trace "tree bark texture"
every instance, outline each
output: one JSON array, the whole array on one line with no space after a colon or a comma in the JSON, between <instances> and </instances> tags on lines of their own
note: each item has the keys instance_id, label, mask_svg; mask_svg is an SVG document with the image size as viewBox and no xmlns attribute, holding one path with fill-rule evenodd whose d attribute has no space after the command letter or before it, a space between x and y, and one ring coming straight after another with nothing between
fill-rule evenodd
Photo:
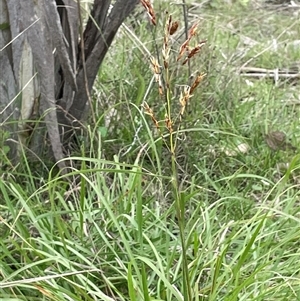
<instances>
[{"instance_id":1,"label":"tree bark texture","mask_svg":"<svg viewBox=\"0 0 300 301\"><path fill-rule=\"evenodd\" d=\"M91 90L101 64L120 26L128 15L132 12L139 0L94 0L93 7L83 34L84 49L81 49L79 7L77 3L73 0L0 0L0 112L1 132L10 131L10 140L11 154L16 156L17 146L23 144L35 154L41 157L43 148L50 146L56 162L64 158L63 147L70 137L70 131L83 117L88 103L88 94ZM85 57L86 77L84 71L83 57ZM28 120L32 121L30 127ZM49 146L45 142L50 141Z\"/></svg>"}]
</instances>

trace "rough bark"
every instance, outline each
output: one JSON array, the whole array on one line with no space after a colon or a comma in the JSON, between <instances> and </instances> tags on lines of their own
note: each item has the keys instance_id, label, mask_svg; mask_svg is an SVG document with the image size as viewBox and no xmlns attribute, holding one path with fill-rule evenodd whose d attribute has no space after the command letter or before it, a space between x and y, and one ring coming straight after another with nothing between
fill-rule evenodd
<instances>
[{"instance_id":1,"label":"rough bark","mask_svg":"<svg viewBox=\"0 0 300 301\"><path fill-rule=\"evenodd\" d=\"M100 66L116 34L118 29L125 19L132 11L138 2L137 0L129 0L125 2L121 0L116 1L110 13L108 13L109 7L111 1L107 1L95 0L94 7L83 35L84 37L86 68L88 70L87 81L88 91L91 91L92 87ZM67 115L61 116L59 119L62 124L74 124L74 121L81 119L86 107L88 97L84 82L84 72L81 60L80 52L82 51L79 45L79 66L76 79L77 86L80 87L75 95L70 108L67 110L69 118L63 118L68 116ZM71 103L66 100L65 99L62 104Z\"/></svg>"},{"instance_id":2,"label":"rough bark","mask_svg":"<svg viewBox=\"0 0 300 301\"><path fill-rule=\"evenodd\" d=\"M11 134L10 139L8 142L11 150L10 154L12 158L16 158L16 145L13 141L17 141L17 123L12 122L15 120L18 120L20 114L16 104L17 86L13 68L12 47L10 43L12 39L9 22L9 15L7 6L6 1L0 0L0 73L0 106L1 138L4 139L4 133L9 131Z\"/></svg>"},{"instance_id":3,"label":"rough bark","mask_svg":"<svg viewBox=\"0 0 300 301\"><path fill-rule=\"evenodd\" d=\"M84 40L84 51L79 40L79 15L77 3L73 0L0 0L0 99L0 119L2 132L10 130L12 141L18 141L15 145L22 143L38 156L42 155L42 145L45 145L45 133L47 133L55 160L59 162L64 156L62 147L70 137L67 132L83 118L88 99L87 86L90 93L101 64L120 26L125 19L133 10L139 0L119 0L113 1L113 7L111 0L95 0L93 6L89 20L83 34ZM87 82L86 84L82 59L82 50L84 52L87 75ZM28 129L28 119L35 119L35 127ZM16 154L16 147L11 147L12 153ZM31 139L26 138L29 132Z\"/></svg>"}]
</instances>

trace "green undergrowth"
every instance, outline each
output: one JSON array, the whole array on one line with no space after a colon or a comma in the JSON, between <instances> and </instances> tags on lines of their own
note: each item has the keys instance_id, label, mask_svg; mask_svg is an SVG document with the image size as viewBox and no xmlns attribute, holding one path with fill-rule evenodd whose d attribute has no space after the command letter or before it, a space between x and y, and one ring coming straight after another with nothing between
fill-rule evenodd
<instances>
[{"instance_id":1,"label":"green undergrowth","mask_svg":"<svg viewBox=\"0 0 300 301\"><path fill-rule=\"evenodd\" d=\"M1 181L0 187L1 195L1 272L0 293L3 300L183 300L183 285L180 265L184 254L188 261L191 291L194 300L274 300L290 298L296 300L299 296L299 271L298 267L299 247L299 211L297 187L288 184L289 179L285 177L276 183L250 174L244 175L245 179L255 178L258 183L262 182L269 188L250 206L250 195L247 199L231 188L235 186L233 179L224 178L210 184L215 190L201 187L195 178L181 194L186 207L185 228L185 240L186 254L182 253L174 204L165 205L168 192L163 190L163 180L168 180L167 176L152 173L143 169L138 161L131 165L120 163L117 156L112 162L97 158L72 158L81 162L81 167L68 176L78 184L68 185L63 177L49 178L37 183L37 179L28 180L26 188L10 179Z\"/></svg>"}]
</instances>

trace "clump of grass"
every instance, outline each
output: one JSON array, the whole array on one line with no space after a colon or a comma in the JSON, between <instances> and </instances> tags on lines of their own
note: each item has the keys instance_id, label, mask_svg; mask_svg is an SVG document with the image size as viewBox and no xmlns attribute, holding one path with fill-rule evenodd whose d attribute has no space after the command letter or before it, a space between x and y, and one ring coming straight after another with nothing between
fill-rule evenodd
<instances>
[{"instance_id":1,"label":"clump of grass","mask_svg":"<svg viewBox=\"0 0 300 301\"><path fill-rule=\"evenodd\" d=\"M185 233L185 213L186 201L181 190L181 184L178 175L178 161L177 163L178 153L177 147L180 139L180 129L182 120L184 117L186 109L194 92L205 76L205 73L198 73L191 85L185 84L178 99L174 99L173 95L176 79L173 62L181 66L188 65L190 68L190 61L200 52L206 41L197 42L195 47L191 45L196 34L198 23L195 23L188 32L187 38L180 47L177 53L173 50L172 37L178 29L179 24L178 21L173 21L172 16L166 12L166 18L163 41L162 52L162 64L160 65L158 60L154 56L150 56L151 68L158 86L158 91L162 105L165 110L163 122L158 121L155 113L145 101L144 108L146 114L150 116L153 123L170 154L171 174L171 183L173 195L173 201L175 205L181 241L181 245L183 257L182 264L182 270L184 294L184 300L192 300L192 293L191 289L187 255ZM150 2L142 1L147 10L153 25L156 25L155 18L155 14ZM172 56L177 56L175 60L172 60Z\"/></svg>"}]
</instances>

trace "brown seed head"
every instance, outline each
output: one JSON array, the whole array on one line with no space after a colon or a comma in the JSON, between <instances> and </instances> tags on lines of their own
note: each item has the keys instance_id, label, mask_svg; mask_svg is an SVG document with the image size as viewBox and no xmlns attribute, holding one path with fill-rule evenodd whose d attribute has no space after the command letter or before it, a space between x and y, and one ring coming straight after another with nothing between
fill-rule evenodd
<instances>
[{"instance_id":1,"label":"brown seed head","mask_svg":"<svg viewBox=\"0 0 300 301\"><path fill-rule=\"evenodd\" d=\"M173 131L173 123L172 121L166 113L165 118L165 123L167 128L170 133L174 132Z\"/></svg>"},{"instance_id":2,"label":"brown seed head","mask_svg":"<svg viewBox=\"0 0 300 301\"><path fill-rule=\"evenodd\" d=\"M152 110L146 102L144 102L143 107L145 111L145 115L146 114L150 116L152 121L157 129L159 130L159 124L156 118L155 118L153 110Z\"/></svg>"},{"instance_id":3,"label":"brown seed head","mask_svg":"<svg viewBox=\"0 0 300 301\"><path fill-rule=\"evenodd\" d=\"M196 33L199 23L200 22L197 22L193 24L189 31L188 36L189 41Z\"/></svg>"},{"instance_id":4,"label":"brown seed head","mask_svg":"<svg viewBox=\"0 0 300 301\"><path fill-rule=\"evenodd\" d=\"M169 31L170 35L172 35L177 31L179 24L177 21L173 21L175 22L172 22L171 27L170 26Z\"/></svg>"},{"instance_id":5,"label":"brown seed head","mask_svg":"<svg viewBox=\"0 0 300 301\"><path fill-rule=\"evenodd\" d=\"M192 94L197 87L206 75L206 73L202 73L198 75L192 85L190 90L190 94Z\"/></svg>"},{"instance_id":6,"label":"brown seed head","mask_svg":"<svg viewBox=\"0 0 300 301\"><path fill-rule=\"evenodd\" d=\"M181 91L180 101L179 99L181 107L179 115L180 115L180 119L181 119L185 111L187 104L189 100L192 96L190 93L190 87L188 86L184 88L183 94Z\"/></svg>"},{"instance_id":7,"label":"brown seed head","mask_svg":"<svg viewBox=\"0 0 300 301\"><path fill-rule=\"evenodd\" d=\"M148 0L140 0L140 1L146 10L153 25L155 26L156 24L156 18L154 10L152 5L150 1Z\"/></svg>"},{"instance_id":8,"label":"brown seed head","mask_svg":"<svg viewBox=\"0 0 300 301\"><path fill-rule=\"evenodd\" d=\"M189 51L188 55L185 60L184 60L182 64L184 65L185 64L189 61L188 60L198 53L199 53L201 49L206 42L207 41L201 41L198 45L191 50Z\"/></svg>"}]
</instances>

